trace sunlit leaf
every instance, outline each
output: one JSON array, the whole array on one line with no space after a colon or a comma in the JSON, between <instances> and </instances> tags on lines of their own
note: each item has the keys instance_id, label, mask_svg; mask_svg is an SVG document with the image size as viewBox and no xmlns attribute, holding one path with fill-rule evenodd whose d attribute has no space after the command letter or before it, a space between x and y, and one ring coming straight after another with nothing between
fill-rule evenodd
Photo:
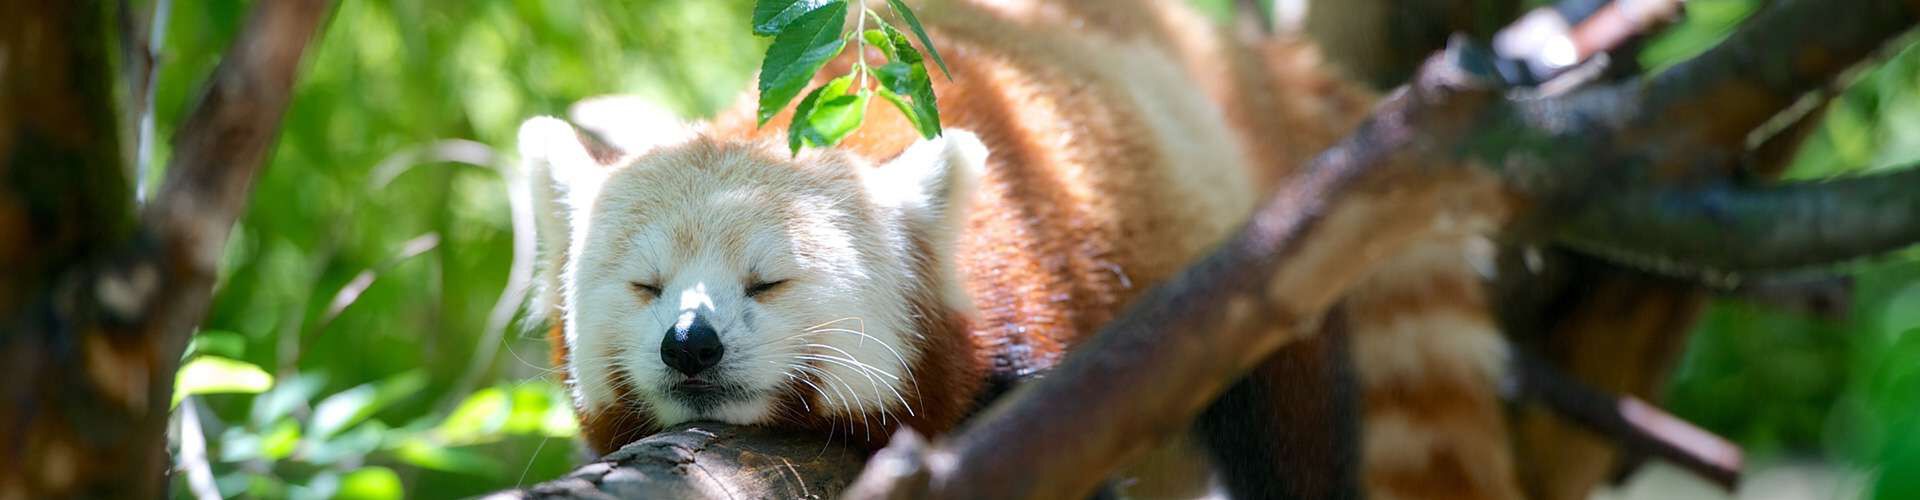
<instances>
[{"instance_id":1,"label":"sunlit leaf","mask_svg":"<svg viewBox=\"0 0 1920 500\"><path fill-rule=\"evenodd\" d=\"M798 18L829 3L844 3L845 0L758 0L755 5L752 19L755 34L762 36L775 36Z\"/></svg>"},{"instance_id":2,"label":"sunlit leaf","mask_svg":"<svg viewBox=\"0 0 1920 500\"><path fill-rule=\"evenodd\" d=\"M342 477L340 483L336 498L348 500L380 500L399 499L404 497L403 485L397 473L385 467L370 466L358 469Z\"/></svg>"},{"instance_id":3,"label":"sunlit leaf","mask_svg":"<svg viewBox=\"0 0 1920 500\"><path fill-rule=\"evenodd\" d=\"M435 432L443 441L453 444L472 444L494 440L509 416L510 411L508 396L497 386L476 391L466 399L435 428Z\"/></svg>"},{"instance_id":4,"label":"sunlit leaf","mask_svg":"<svg viewBox=\"0 0 1920 500\"><path fill-rule=\"evenodd\" d=\"M207 355L231 358L237 358L244 355L245 337L236 332L217 330L208 330L195 333L182 359L187 359L197 355Z\"/></svg>"},{"instance_id":5,"label":"sunlit leaf","mask_svg":"<svg viewBox=\"0 0 1920 500\"><path fill-rule=\"evenodd\" d=\"M288 498L292 500L326 500L335 497L340 485L340 478L338 473L330 470L323 470L316 473L304 484L297 484L288 489Z\"/></svg>"},{"instance_id":6,"label":"sunlit leaf","mask_svg":"<svg viewBox=\"0 0 1920 500\"><path fill-rule=\"evenodd\" d=\"M339 431L362 421L389 405L418 391L424 387L426 380L424 374L414 372L394 377L384 381L361 385L326 398L316 406L309 424L309 434L319 439L324 439Z\"/></svg>"},{"instance_id":7,"label":"sunlit leaf","mask_svg":"<svg viewBox=\"0 0 1920 500\"><path fill-rule=\"evenodd\" d=\"M226 393L257 394L267 391L273 384L273 377L258 366L230 359L212 356L200 356L191 360L177 372L172 404L177 405L182 398L193 395Z\"/></svg>"},{"instance_id":8,"label":"sunlit leaf","mask_svg":"<svg viewBox=\"0 0 1920 500\"><path fill-rule=\"evenodd\" d=\"M219 476L216 480L216 487L223 496L229 498L283 498L287 496L285 483L273 476L249 471L243 471Z\"/></svg>"},{"instance_id":9,"label":"sunlit leaf","mask_svg":"<svg viewBox=\"0 0 1920 500\"><path fill-rule=\"evenodd\" d=\"M826 91L827 86L817 87L806 95L796 107L788 128L788 145L792 154L796 155L805 145L806 122L815 108L821 96Z\"/></svg>"},{"instance_id":10,"label":"sunlit leaf","mask_svg":"<svg viewBox=\"0 0 1920 500\"><path fill-rule=\"evenodd\" d=\"M579 435L578 421L574 414L570 405L564 404L557 404L551 406L542 419L541 432L545 437L568 438Z\"/></svg>"},{"instance_id":11,"label":"sunlit leaf","mask_svg":"<svg viewBox=\"0 0 1920 500\"><path fill-rule=\"evenodd\" d=\"M848 75L832 80L812 92L801 102L789 131L789 146L796 152L802 146L830 146L836 144L857 129L864 120L865 110L871 94L863 89L854 89L855 75Z\"/></svg>"},{"instance_id":12,"label":"sunlit leaf","mask_svg":"<svg viewBox=\"0 0 1920 500\"><path fill-rule=\"evenodd\" d=\"M905 20L920 42L923 48L931 54L934 60L947 78L951 79L951 75L944 60L925 31L923 26L912 10L901 0L888 0L891 8Z\"/></svg>"},{"instance_id":13,"label":"sunlit leaf","mask_svg":"<svg viewBox=\"0 0 1920 500\"><path fill-rule=\"evenodd\" d=\"M411 438L400 443L394 450L396 457L405 462L419 467L448 472L462 473L484 477L491 477L501 475L504 468L499 462L485 455L471 451L443 446L419 438Z\"/></svg>"},{"instance_id":14,"label":"sunlit leaf","mask_svg":"<svg viewBox=\"0 0 1920 500\"><path fill-rule=\"evenodd\" d=\"M288 415L295 409L307 404L319 391L324 383L324 377L310 373L305 373L283 379L264 395L254 398L250 421L253 425L263 427Z\"/></svg>"},{"instance_id":15,"label":"sunlit leaf","mask_svg":"<svg viewBox=\"0 0 1920 500\"><path fill-rule=\"evenodd\" d=\"M923 136L927 136L932 125L924 123L921 117L908 99L897 94L882 86L879 90L879 95L898 109ZM930 133L937 134L937 130Z\"/></svg>"},{"instance_id":16,"label":"sunlit leaf","mask_svg":"<svg viewBox=\"0 0 1920 500\"><path fill-rule=\"evenodd\" d=\"M390 430L379 421L368 421L327 439L311 439L305 442L305 447L300 454L303 460L317 464L356 463L380 447Z\"/></svg>"},{"instance_id":17,"label":"sunlit leaf","mask_svg":"<svg viewBox=\"0 0 1920 500\"><path fill-rule=\"evenodd\" d=\"M546 418L552 407L564 405L564 399L551 387L545 384L522 384L512 391L511 411L503 428L504 432L526 435L537 435L543 433Z\"/></svg>"},{"instance_id":18,"label":"sunlit leaf","mask_svg":"<svg viewBox=\"0 0 1920 500\"><path fill-rule=\"evenodd\" d=\"M881 51L884 57L891 61L898 58L893 39L887 35L887 33L881 29L869 29L862 33L863 39L871 46Z\"/></svg>"},{"instance_id":19,"label":"sunlit leaf","mask_svg":"<svg viewBox=\"0 0 1920 500\"><path fill-rule=\"evenodd\" d=\"M276 461L284 459L292 455L298 448L302 435L299 425L291 420L283 420L278 423L269 431L262 434L258 442L258 457L268 461Z\"/></svg>"},{"instance_id":20,"label":"sunlit leaf","mask_svg":"<svg viewBox=\"0 0 1920 500\"><path fill-rule=\"evenodd\" d=\"M883 93L883 98L896 105L911 120L924 138L931 138L941 134L942 126L936 98L932 88L932 81L925 66L923 58L901 32L889 25L881 26L892 42L896 58L888 64L875 68L874 73L881 82L884 90L891 92L894 96L890 97Z\"/></svg>"},{"instance_id":21,"label":"sunlit leaf","mask_svg":"<svg viewBox=\"0 0 1920 500\"><path fill-rule=\"evenodd\" d=\"M758 89L760 93L759 101L758 122L764 124L783 109L805 86L826 62L839 53L845 45L845 39L841 36L847 10L847 3L835 1L809 12L794 21L776 36L768 50L762 64Z\"/></svg>"}]
</instances>

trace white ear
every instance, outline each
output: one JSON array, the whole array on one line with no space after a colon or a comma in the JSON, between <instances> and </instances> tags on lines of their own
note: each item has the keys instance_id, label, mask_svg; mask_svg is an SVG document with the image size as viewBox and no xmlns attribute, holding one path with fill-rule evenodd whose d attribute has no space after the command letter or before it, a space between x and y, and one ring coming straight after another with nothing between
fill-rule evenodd
<instances>
[{"instance_id":1,"label":"white ear","mask_svg":"<svg viewBox=\"0 0 1920 500\"><path fill-rule=\"evenodd\" d=\"M985 169L988 151L976 135L964 130L948 129L940 137L919 141L886 165L869 174L865 179L868 193L877 203L898 208L907 230L926 244L933 255L926 256L935 273L945 274L937 282L948 284L945 289L937 290L946 304L958 311L971 311L970 301L959 287L953 256L958 236L964 229L966 213L975 188Z\"/></svg>"},{"instance_id":2,"label":"white ear","mask_svg":"<svg viewBox=\"0 0 1920 500\"><path fill-rule=\"evenodd\" d=\"M519 131L519 147L527 174L530 179L536 204L547 205L551 202L566 203L569 208L589 202L608 173L610 166L617 164L624 155L620 151L600 143L592 137L557 118L541 116L530 119L523 123ZM540 206L539 210L548 210L556 207Z\"/></svg>"},{"instance_id":3,"label":"white ear","mask_svg":"<svg viewBox=\"0 0 1920 500\"><path fill-rule=\"evenodd\" d=\"M568 109L569 120L605 140L612 146L630 153L643 153L658 147L687 141L693 137L696 129L675 113L640 95L616 94L589 98L577 102Z\"/></svg>"},{"instance_id":4,"label":"white ear","mask_svg":"<svg viewBox=\"0 0 1920 500\"><path fill-rule=\"evenodd\" d=\"M522 174L526 177L527 195L535 215L539 262L535 273L540 289L536 292L534 306L537 313L554 314L560 291L561 275L573 237L584 223L602 183L623 155L613 148L605 146L561 120L545 116L528 119L519 129L519 147L523 162Z\"/></svg>"},{"instance_id":5,"label":"white ear","mask_svg":"<svg viewBox=\"0 0 1920 500\"><path fill-rule=\"evenodd\" d=\"M966 130L948 129L939 137L918 142L866 178L868 192L879 203L900 208L910 217L915 225L932 224L937 227L922 227L928 229L955 229L962 222L973 191L985 167L988 151L976 135ZM950 233L954 231L935 231L939 233Z\"/></svg>"}]
</instances>

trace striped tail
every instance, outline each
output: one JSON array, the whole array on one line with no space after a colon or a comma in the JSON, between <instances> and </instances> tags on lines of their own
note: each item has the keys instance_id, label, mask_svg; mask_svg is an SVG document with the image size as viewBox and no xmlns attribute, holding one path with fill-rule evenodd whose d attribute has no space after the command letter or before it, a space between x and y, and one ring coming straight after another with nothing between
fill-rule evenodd
<instances>
[{"instance_id":1,"label":"striped tail","mask_svg":"<svg viewBox=\"0 0 1920 500\"><path fill-rule=\"evenodd\" d=\"M1494 245L1482 239L1425 242L1383 267L1356 288L1345 300L1355 371L1360 387L1364 421L1362 429L1362 480L1371 499L1523 499L1516 472L1505 414L1497 388L1509 353L1483 289L1484 277L1477 269L1489 269Z\"/></svg>"}]
</instances>

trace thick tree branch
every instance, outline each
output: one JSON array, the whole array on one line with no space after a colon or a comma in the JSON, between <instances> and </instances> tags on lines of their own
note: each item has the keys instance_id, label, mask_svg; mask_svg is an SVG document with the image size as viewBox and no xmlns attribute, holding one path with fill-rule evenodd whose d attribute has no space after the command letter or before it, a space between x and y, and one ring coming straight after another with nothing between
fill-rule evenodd
<instances>
[{"instance_id":1,"label":"thick tree branch","mask_svg":"<svg viewBox=\"0 0 1920 500\"><path fill-rule=\"evenodd\" d=\"M905 439L857 485L856 497L920 491L934 498L1047 498L1083 495L1107 472L1176 432L1219 388L1297 333L1372 263L1395 253L1408 239L1434 235L1434 219L1501 222L1504 210L1559 206L1627 185L1671 182L1675 176L1619 170L1620 151L1638 154L1677 145L1674 135L1717 146L1728 129L1750 130L1817 82L1827 81L1909 26L1918 6L1890 1L1863 1L1839 10L1824 1L1788 1L1742 30L1729 44L1648 85L1613 86L1551 98L1510 100L1460 71L1460 53L1428 64L1409 87L1381 105L1367 125L1316 161L1257 212L1252 222L1210 257L1146 296L1045 378L1026 385L943 442L919 448ZM1700 94L1705 85L1739 87L1741 78L1755 78L1749 87L1788 98L1733 102ZM1813 8L1851 31L1797 26ZM1519 200L1476 183L1475 175L1497 173ZM1756 58L1753 51L1789 47L1824 49L1822 59L1783 49L1779 58ZM1190 332L1182 342L1167 341L1168 332ZM1549 227L1559 221L1533 213Z\"/></svg>"},{"instance_id":2,"label":"thick tree branch","mask_svg":"<svg viewBox=\"0 0 1920 500\"><path fill-rule=\"evenodd\" d=\"M527 499L675 498L827 498L845 488L860 471L863 455L839 443L832 443L820 436L714 424L686 425L637 441L560 479L526 489L493 494L488 500Z\"/></svg>"},{"instance_id":3,"label":"thick tree branch","mask_svg":"<svg viewBox=\"0 0 1920 500\"><path fill-rule=\"evenodd\" d=\"M10 384L0 416L0 497L65 497L148 498L163 496L168 459L164 442L173 378L183 349L209 303L221 250L275 139L302 55L330 8L325 0L282 0L260 3L213 75L207 92L178 131L166 182L136 219L112 119L112 96L85 90L114 81L105 67L101 2L8 0L0 36L43 37L34 41L5 38L4 55L37 54L49 63L32 71L6 71L7 103L38 124L0 130L0 151L6 159L4 187L42 197L88 202L72 212L52 210L26 212L101 235L60 248L27 243L8 246L65 250L35 269L52 281L0 282L0 297L16 298L24 310L0 309L0 352L8 379L45 382ZM89 112L103 109L109 118L102 122ZM24 102L36 97L69 99L64 101ZM83 90L59 95L59 85ZM75 48L72 52L48 51L43 47ZM57 79L39 69L59 69Z\"/></svg>"},{"instance_id":4,"label":"thick tree branch","mask_svg":"<svg viewBox=\"0 0 1920 500\"><path fill-rule=\"evenodd\" d=\"M1594 205L1569 220L1562 239L1574 248L1651 270L1688 276L1737 277L1739 273L1785 270L1827 264L1892 251L1920 241L1920 181L1920 169L1909 169L1890 174L1861 176L1828 181L1749 187L1728 184L1689 189L1660 189L1626 193Z\"/></svg>"},{"instance_id":5,"label":"thick tree branch","mask_svg":"<svg viewBox=\"0 0 1920 500\"><path fill-rule=\"evenodd\" d=\"M1667 70L1649 82L1634 109L1644 110L1638 123L1662 135L1676 154L1706 145L1737 151L1745 147L1748 134L1807 94L1830 84L1843 72L1868 59L1889 40L1914 27L1916 2L1883 0L1839 2L1793 1L1772 2L1720 45L1700 56Z\"/></svg>"}]
</instances>

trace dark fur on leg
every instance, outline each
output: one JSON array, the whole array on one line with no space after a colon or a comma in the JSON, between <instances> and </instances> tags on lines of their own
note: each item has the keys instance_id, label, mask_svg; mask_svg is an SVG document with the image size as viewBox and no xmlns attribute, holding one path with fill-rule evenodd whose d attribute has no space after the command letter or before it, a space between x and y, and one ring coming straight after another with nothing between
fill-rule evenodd
<instances>
[{"instance_id":1,"label":"dark fur on leg","mask_svg":"<svg viewBox=\"0 0 1920 500\"><path fill-rule=\"evenodd\" d=\"M1344 316L1337 310L1329 314L1320 334L1280 350L1221 395L1195 422L1195 434L1208 449L1231 496L1240 499L1355 499L1363 497L1359 475L1359 398L1347 346Z\"/></svg>"}]
</instances>

